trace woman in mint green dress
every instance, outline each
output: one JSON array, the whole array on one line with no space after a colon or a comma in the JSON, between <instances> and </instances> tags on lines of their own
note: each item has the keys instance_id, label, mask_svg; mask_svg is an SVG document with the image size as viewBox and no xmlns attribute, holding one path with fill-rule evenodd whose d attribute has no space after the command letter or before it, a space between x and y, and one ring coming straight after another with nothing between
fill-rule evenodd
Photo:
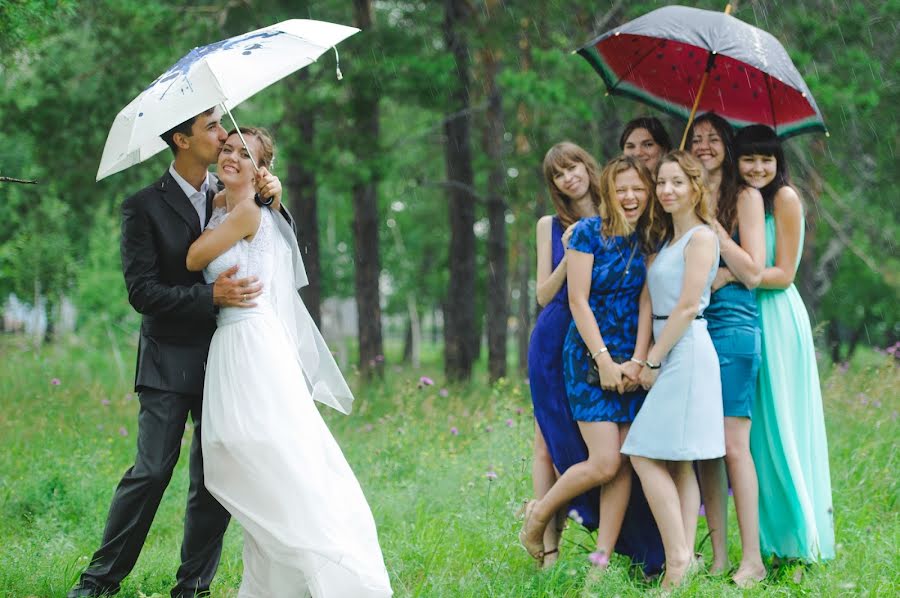
<instances>
[{"instance_id":1,"label":"woman in mint green dress","mask_svg":"<svg viewBox=\"0 0 900 598\"><path fill-rule=\"evenodd\" d=\"M753 403L750 442L759 482L761 548L764 554L815 562L834 558L835 550L831 486L822 398L808 313L793 283L798 265L804 236L803 206L797 193L790 183L783 151L774 130L762 125L754 125L740 130L735 140L739 174L747 184L759 190L764 200L767 256L761 282L756 291L762 337L762 360L759 375L757 400Z\"/></svg>"}]
</instances>

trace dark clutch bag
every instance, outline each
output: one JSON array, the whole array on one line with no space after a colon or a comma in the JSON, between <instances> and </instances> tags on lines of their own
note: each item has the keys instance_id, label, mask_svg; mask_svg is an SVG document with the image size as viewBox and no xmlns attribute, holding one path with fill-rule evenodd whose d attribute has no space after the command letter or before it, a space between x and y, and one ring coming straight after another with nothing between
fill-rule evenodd
<instances>
[{"instance_id":1,"label":"dark clutch bag","mask_svg":"<svg viewBox=\"0 0 900 598\"><path fill-rule=\"evenodd\" d=\"M591 365L586 375L585 380L589 385L600 386L600 378L598 368L596 362L592 361ZM611 357L615 363L622 364L630 360L630 357L619 357L611 355Z\"/></svg>"}]
</instances>

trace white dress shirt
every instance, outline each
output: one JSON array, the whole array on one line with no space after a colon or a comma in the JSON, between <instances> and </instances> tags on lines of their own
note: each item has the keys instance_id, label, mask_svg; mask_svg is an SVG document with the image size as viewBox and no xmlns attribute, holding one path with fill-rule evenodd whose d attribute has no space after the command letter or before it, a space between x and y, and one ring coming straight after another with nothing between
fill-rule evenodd
<instances>
[{"instance_id":1,"label":"white dress shirt","mask_svg":"<svg viewBox=\"0 0 900 598\"><path fill-rule=\"evenodd\" d=\"M201 231L205 228L207 192L210 186L210 177L209 172L199 191L189 183L174 169L174 160L169 167L169 172L183 191L197 212Z\"/></svg>"}]
</instances>

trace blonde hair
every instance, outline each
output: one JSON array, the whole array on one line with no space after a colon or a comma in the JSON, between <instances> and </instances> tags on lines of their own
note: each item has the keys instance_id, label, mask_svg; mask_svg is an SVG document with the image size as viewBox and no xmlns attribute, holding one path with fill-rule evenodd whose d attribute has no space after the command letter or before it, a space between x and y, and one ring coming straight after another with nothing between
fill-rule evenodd
<instances>
[{"instance_id":1,"label":"blonde hair","mask_svg":"<svg viewBox=\"0 0 900 598\"><path fill-rule=\"evenodd\" d=\"M660 216L661 208L655 200L655 184L649 170L642 161L628 156L619 156L609 161L604 167L600 175L600 185L601 203L607 207L603 224L605 236L625 236L636 230L638 234L638 239L643 251L650 254L655 250L654 241L656 237L655 231L660 228L662 221ZM634 169L647 190L647 202L643 212L639 218L634 229L629 225L619 202L612 200L616 193L616 177L620 174Z\"/></svg>"},{"instance_id":2,"label":"blonde hair","mask_svg":"<svg viewBox=\"0 0 900 598\"><path fill-rule=\"evenodd\" d=\"M580 217L575 212L572 206L572 199L561 192L554 182L554 178L557 173L577 163L584 164L587 173L589 184L588 192L595 207L602 216L601 202L599 168L595 159L585 150L572 142L565 141L556 144L549 149L544 158L542 168L546 183L558 217L564 229L578 221Z\"/></svg>"},{"instance_id":3,"label":"blonde hair","mask_svg":"<svg viewBox=\"0 0 900 598\"><path fill-rule=\"evenodd\" d=\"M691 154L683 150L676 150L668 153L659 160L655 174L657 179L661 166L666 163L676 163L685 174L694 193L693 204L695 215L707 225L711 225L715 219L715 211L712 206L712 199L706 177L706 173L700 161ZM662 211L663 227L657 232L658 246L674 237L674 226L671 214Z\"/></svg>"}]
</instances>

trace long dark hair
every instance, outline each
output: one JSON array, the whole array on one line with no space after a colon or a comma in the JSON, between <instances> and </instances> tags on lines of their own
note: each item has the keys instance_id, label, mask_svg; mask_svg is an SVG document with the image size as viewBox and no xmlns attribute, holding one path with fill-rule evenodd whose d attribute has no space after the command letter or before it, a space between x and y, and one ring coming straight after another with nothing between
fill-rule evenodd
<instances>
[{"instance_id":1,"label":"long dark hair","mask_svg":"<svg viewBox=\"0 0 900 598\"><path fill-rule=\"evenodd\" d=\"M788 186L793 187L790 178L782 146L774 130L765 125L758 124L746 127L740 130L735 137L735 159L738 160L743 156L755 154L774 157L776 161L776 170L774 179L759 191L763 198L765 210L768 214L773 212L775 194L781 187Z\"/></svg>"},{"instance_id":2,"label":"long dark hair","mask_svg":"<svg viewBox=\"0 0 900 598\"><path fill-rule=\"evenodd\" d=\"M672 144L669 136L664 126L658 118L645 116L633 119L626 124L620 137L619 142L620 149L624 150L625 143L632 132L637 129L641 128L646 129L653 139L662 149L662 155L672 150Z\"/></svg>"},{"instance_id":3,"label":"long dark hair","mask_svg":"<svg viewBox=\"0 0 900 598\"><path fill-rule=\"evenodd\" d=\"M735 135L733 127L724 118L713 112L707 112L698 117L693 121L687 149L692 151L694 129L699 124L705 122L710 124L716 131L722 140L725 150L725 154L721 167L721 181L718 191L718 198L716 204L716 215L718 220L729 233L733 232L737 223L737 197L745 185L739 175L736 167L737 159L734 150L734 143Z\"/></svg>"}]
</instances>

